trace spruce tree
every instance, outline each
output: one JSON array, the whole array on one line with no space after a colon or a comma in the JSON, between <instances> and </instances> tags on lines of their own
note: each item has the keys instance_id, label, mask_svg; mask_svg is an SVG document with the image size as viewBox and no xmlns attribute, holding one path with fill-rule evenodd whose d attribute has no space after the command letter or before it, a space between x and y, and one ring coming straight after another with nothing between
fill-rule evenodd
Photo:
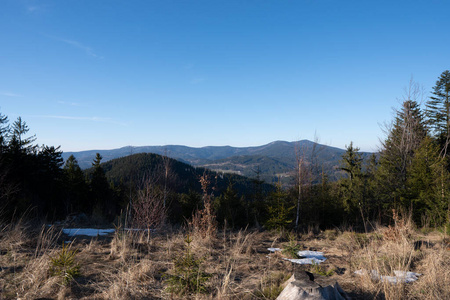
<instances>
[{"instance_id":1,"label":"spruce tree","mask_svg":"<svg viewBox=\"0 0 450 300\"><path fill-rule=\"evenodd\" d=\"M94 202L93 205L94 209L93 213L100 217L105 217L108 219L113 219L115 210L114 204L112 200L113 196L104 171L101 165L102 156L98 152L92 164L94 169L92 175L90 183L91 193Z\"/></svg>"},{"instance_id":2,"label":"spruce tree","mask_svg":"<svg viewBox=\"0 0 450 300\"><path fill-rule=\"evenodd\" d=\"M29 128L25 121L22 120L20 116L18 118L13 124L11 128L11 134L10 132L11 137L9 141L9 148L14 152L20 152L28 154L34 153L38 146L32 145L36 139L35 135L25 138L24 136L29 132Z\"/></svg>"},{"instance_id":3,"label":"spruce tree","mask_svg":"<svg viewBox=\"0 0 450 300\"><path fill-rule=\"evenodd\" d=\"M362 165L363 159L358 147L353 147L353 141L346 148L347 151L343 154L340 169L346 173L347 177L341 180L340 192L345 210L350 217L357 217L359 214L363 199L363 186Z\"/></svg>"},{"instance_id":4,"label":"spruce tree","mask_svg":"<svg viewBox=\"0 0 450 300\"><path fill-rule=\"evenodd\" d=\"M450 197L450 176L446 168L446 159L439 156L439 147L433 139L426 137L416 152L411 165L408 170L408 178L407 182L409 195L409 203L407 203L412 209L414 220L417 224L426 225L423 218L426 217L430 225L439 226L443 224L447 219L448 206Z\"/></svg>"},{"instance_id":5,"label":"spruce tree","mask_svg":"<svg viewBox=\"0 0 450 300\"><path fill-rule=\"evenodd\" d=\"M292 222L290 215L294 207L289 204L288 194L282 189L280 178L276 187L276 191L272 192L268 199L268 204L267 208L269 216L266 222L267 228L272 229L276 229L281 231L287 228Z\"/></svg>"},{"instance_id":6,"label":"spruce tree","mask_svg":"<svg viewBox=\"0 0 450 300\"><path fill-rule=\"evenodd\" d=\"M380 188L378 195L383 204L384 208L387 209L405 204L405 198L407 195L406 187L407 175L407 171L412 162L415 152L420 146L427 133L423 114L418 103L413 100L409 99L404 101L400 110L397 110L394 122L392 126L388 131L386 140L382 143L382 148L380 152L379 166L377 172L378 185Z\"/></svg>"},{"instance_id":7,"label":"spruce tree","mask_svg":"<svg viewBox=\"0 0 450 300\"><path fill-rule=\"evenodd\" d=\"M66 199L65 203L67 208L71 212L79 212L90 213L91 208L90 206L88 194L88 186L84 178L84 174L79 165L75 157L72 154L66 161L64 167Z\"/></svg>"},{"instance_id":8,"label":"spruce tree","mask_svg":"<svg viewBox=\"0 0 450 300\"><path fill-rule=\"evenodd\" d=\"M448 145L450 141L450 71L446 69L440 76L433 88L432 95L426 104L426 115L428 119L428 123L432 130L433 134L438 140L441 147L442 154L446 157Z\"/></svg>"},{"instance_id":9,"label":"spruce tree","mask_svg":"<svg viewBox=\"0 0 450 300\"><path fill-rule=\"evenodd\" d=\"M0 112L0 157L4 152L6 150L4 150L7 144L7 134L9 133L9 129L8 120L7 116L3 115Z\"/></svg>"}]
</instances>

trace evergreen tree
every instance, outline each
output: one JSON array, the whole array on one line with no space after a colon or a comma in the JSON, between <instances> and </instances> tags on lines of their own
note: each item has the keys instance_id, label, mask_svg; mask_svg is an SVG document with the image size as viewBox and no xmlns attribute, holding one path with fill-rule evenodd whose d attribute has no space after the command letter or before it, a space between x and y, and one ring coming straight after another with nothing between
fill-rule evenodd
<instances>
[{"instance_id":1,"label":"evergreen tree","mask_svg":"<svg viewBox=\"0 0 450 300\"><path fill-rule=\"evenodd\" d=\"M106 219L111 220L114 216L116 208L115 207L115 203L111 200L113 200L113 196L104 171L101 165L102 156L98 153L96 153L96 156L92 164L94 169L92 175L90 183L90 188L91 194L93 201L93 214L100 217L106 217Z\"/></svg>"},{"instance_id":2,"label":"evergreen tree","mask_svg":"<svg viewBox=\"0 0 450 300\"><path fill-rule=\"evenodd\" d=\"M379 219L382 210L380 206L380 202L376 200L378 200L378 195L379 187L377 179L377 175L379 163L377 154L372 153L369 158L366 165L366 169L364 173L365 184L364 185L365 194L364 201L363 210L368 219L376 219L377 215Z\"/></svg>"},{"instance_id":3,"label":"evergreen tree","mask_svg":"<svg viewBox=\"0 0 450 300\"><path fill-rule=\"evenodd\" d=\"M53 220L57 220L64 219L68 212L64 206L63 195L63 173L61 168L63 164L62 153L58 147L42 145L44 146L37 148L35 148L36 154L30 154L33 161L33 165L29 166L32 170L33 178L30 183L33 195L32 198L33 199L32 203L37 207L41 207L40 213Z\"/></svg>"},{"instance_id":4,"label":"evergreen tree","mask_svg":"<svg viewBox=\"0 0 450 300\"><path fill-rule=\"evenodd\" d=\"M409 99L404 101L400 110L397 110L394 122L392 126L388 131L386 140L382 143L382 147L380 154L379 165L377 175L378 186L380 187L379 193L379 197L382 202L385 209L403 205L407 202L407 193L406 189L407 171L412 162L415 152L421 144L427 133L423 115L418 103L413 100Z\"/></svg>"},{"instance_id":5,"label":"evergreen tree","mask_svg":"<svg viewBox=\"0 0 450 300\"><path fill-rule=\"evenodd\" d=\"M202 196L200 193L193 191L195 190L190 189L187 193L183 193L181 196L181 206L182 214L184 218L184 220L191 218L195 211L201 208L202 202Z\"/></svg>"},{"instance_id":6,"label":"evergreen tree","mask_svg":"<svg viewBox=\"0 0 450 300\"><path fill-rule=\"evenodd\" d=\"M217 197L214 201L215 210L217 213L217 218L219 222L226 222L231 228L235 228L238 226L245 226L246 217L245 216L245 210L243 198L239 197L237 192L234 188L232 182L230 181L227 188L221 196Z\"/></svg>"},{"instance_id":7,"label":"evergreen tree","mask_svg":"<svg viewBox=\"0 0 450 300\"><path fill-rule=\"evenodd\" d=\"M440 226L447 220L447 213L449 205L450 191L450 177L446 167L445 157L444 159L439 156L439 146L430 138L426 136L421 145L417 150L411 165L408 171L408 179L407 181L410 201L409 205L412 209L413 213L414 221L419 224L424 222L423 217L427 218L431 225Z\"/></svg>"},{"instance_id":8,"label":"evergreen tree","mask_svg":"<svg viewBox=\"0 0 450 300\"><path fill-rule=\"evenodd\" d=\"M35 135L25 138L24 136L29 132L29 128L25 121L22 120L20 116L13 124L11 128L11 136L9 142L9 146L12 152L21 152L29 154L35 152L37 146L33 145L33 144L36 139Z\"/></svg>"},{"instance_id":9,"label":"evergreen tree","mask_svg":"<svg viewBox=\"0 0 450 300\"><path fill-rule=\"evenodd\" d=\"M8 120L7 116L3 115L0 112L0 159L1 157L1 156L4 152L7 145L7 134L9 133L9 129Z\"/></svg>"},{"instance_id":10,"label":"evergreen tree","mask_svg":"<svg viewBox=\"0 0 450 300\"><path fill-rule=\"evenodd\" d=\"M70 212L79 212L90 213L90 204L88 194L89 189L87 184L85 178L84 174L79 165L75 157L72 154L66 161L64 166L66 198L65 203L66 208Z\"/></svg>"},{"instance_id":11,"label":"evergreen tree","mask_svg":"<svg viewBox=\"0 0 450 300\"><path fill-rule=\"evenodd\" d=\"M13 194L16 192L15 184L11 181L10 174L9 175L11 166L8 162L6 155L7 149L9 129L8 120L7 116L0 114L0 212L7 212L7 207ZM1 213L0 217L2 217Z\"/></svg>"},{"instance_id":12,"label":"evergreen tree","mask_svg":"<svg viewBox=\"0 0 450 300\"><path fill-rule=\"evenodd\" d=\"M267 208L269 216L266 222L267 227L270 229L284 230L292 223L291 212L295 207L289 204L288 194L283 190L279 179L276 187L276 191L272 193L269 197L268 201L268 208Z\"/></svg>"},{"instance_id":13,"label":"evergreen tree","mask_svg":"<svg viewBox=\"0 0 450 300\"><path fill-rule=\"evenodd\" d=\"M255 226L259 228L261 223L266 219L267 213L265 202L265 194L263 190L263 185L264 181L261 178L261 171L259 165L254 171L256 176L252 180L252 192L250 197L246 197L250 199L250 203L248 204L247 223L254 221Z\"/></svg>"},{"instance_id":14,"label":"evergreen tree","mask_svg":"<svg viewBox=\"0 0 450 300\"><path fill-rule=\"evenodd\" d=\"M433 88L432 95L426 104L427 109L426 114L428 118L428 122L432 129L434 135L438 140L444 155L447 155L447 149L450 142L450 71L446 70L441 74L434 87Z\"/></svg>"},{"instance_id":15,"label":"evergreen tree","mask_svg":"<svg viewBox=\"0 0 450 300\"><path fill-rule=\"evenodd\" d=\"M352 141L349 146L346 147L346 152L343 154L340 169L347 174L347 178L342 179L341 182L340 194L342 199L345 210L350 217L357 217L359 214L363 199L364 199L363 190L363 184L362 165L363 159L358 147L353 147Z\"/></svg>"}]
</instances>

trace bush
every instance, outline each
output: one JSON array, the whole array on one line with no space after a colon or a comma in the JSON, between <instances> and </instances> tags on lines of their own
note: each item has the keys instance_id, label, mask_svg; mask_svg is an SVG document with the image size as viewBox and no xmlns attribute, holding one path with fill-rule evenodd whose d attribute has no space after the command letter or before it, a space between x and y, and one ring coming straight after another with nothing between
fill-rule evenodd
<instances>
[{"instance_id":1,"label":"bush","mask_svg":"<svg viewBox=\"0 0 450 300\"><path fill-rule=\"evenodd\" d=\"M185 240L186 246L186 251L184 255L175 260L173 274L167 274L168 291L180 295L184 295L192 293L204 293L207 291L206 284L211 275L201 270L201 266L202 260L196 258L191 252L190 245L192 241L188 234Z\"/></svg>"},{"instance_id":2,"label":"bush","mask_svg":"<svg viewBox=\"0 0 450 300\"><path fill-rule=\"evenodd\" d=\"M294 258L295 259L299 258L298 255L299 250L300 252L301 247L297 242L294 234L290 234L289 236L289 240L288 244L283 247L282 253L290 258Z\"/></svg>"},{"instance_id":3,"label":"bush","mask_svg":"<svg viewBox=\"0 0 450 300\"><path fill-rule=\"evenodd\" d=\"M73 279L80 276L80 269L79 265L75 263L75 257L77 252L75 249L71 250L63 243L62 248L56 256L51 259L50 276L60 276L62 279L62 283L65 285L69 284Z\"/></svg>"}]
</instances>

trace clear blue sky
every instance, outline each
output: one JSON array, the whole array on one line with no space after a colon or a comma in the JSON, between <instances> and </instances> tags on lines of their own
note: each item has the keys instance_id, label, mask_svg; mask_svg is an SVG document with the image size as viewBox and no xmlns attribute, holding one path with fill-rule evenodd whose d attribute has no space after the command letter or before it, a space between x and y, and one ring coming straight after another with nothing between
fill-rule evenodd
<instances>
[{"instance_id":1,"label":"clear blue sky","mask_svg":"<svg viewBox=\"0 0 450 300\"><path fill-rule=\"evenodd\" d=\"M424 88L426 97L440 74L450 67L450 1L284 0L180 0L106 1L86 0L62 1L0 0L0 111L12 121L21 116L37 136L39 144L59 146L65 151L118 148L124 146L180 144L197 147L211 145L252 146L279 140L313 139L316 133L322 143L342 148L351 141L363 150L376 151L383 134L379 124L392 120L392 107L397 107L412 76Z\"/></svg>"}]
</instances>

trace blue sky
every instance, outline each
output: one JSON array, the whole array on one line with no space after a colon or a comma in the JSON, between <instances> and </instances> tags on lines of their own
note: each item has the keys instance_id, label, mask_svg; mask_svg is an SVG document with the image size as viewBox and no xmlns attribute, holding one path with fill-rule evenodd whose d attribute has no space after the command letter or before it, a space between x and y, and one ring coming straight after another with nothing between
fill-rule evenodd
<instances>
[{"instance_id":1,"label":"blue sky","mask_svg":"<svg viewBox=\"0 0 450 300\"><path fill-rule=\"evenodd\" d=\"M12 121L21 116L37 136L39 144L60 145L63 151L116 148L126 146L181 144L197 147L211 145L252 146L265 144L277 140L314 139L315 134L321 143L343 148L352 141L364 151L376 151L383 133L379 125L392 120L392 108L398 106L411 77L424 88L426 98L441 72L450 68L450 1L426 0L422 1L252 0L190 0L100 1L90 0L62 1L0 0L0 111Z\"/></svg>"}]
</instances>

